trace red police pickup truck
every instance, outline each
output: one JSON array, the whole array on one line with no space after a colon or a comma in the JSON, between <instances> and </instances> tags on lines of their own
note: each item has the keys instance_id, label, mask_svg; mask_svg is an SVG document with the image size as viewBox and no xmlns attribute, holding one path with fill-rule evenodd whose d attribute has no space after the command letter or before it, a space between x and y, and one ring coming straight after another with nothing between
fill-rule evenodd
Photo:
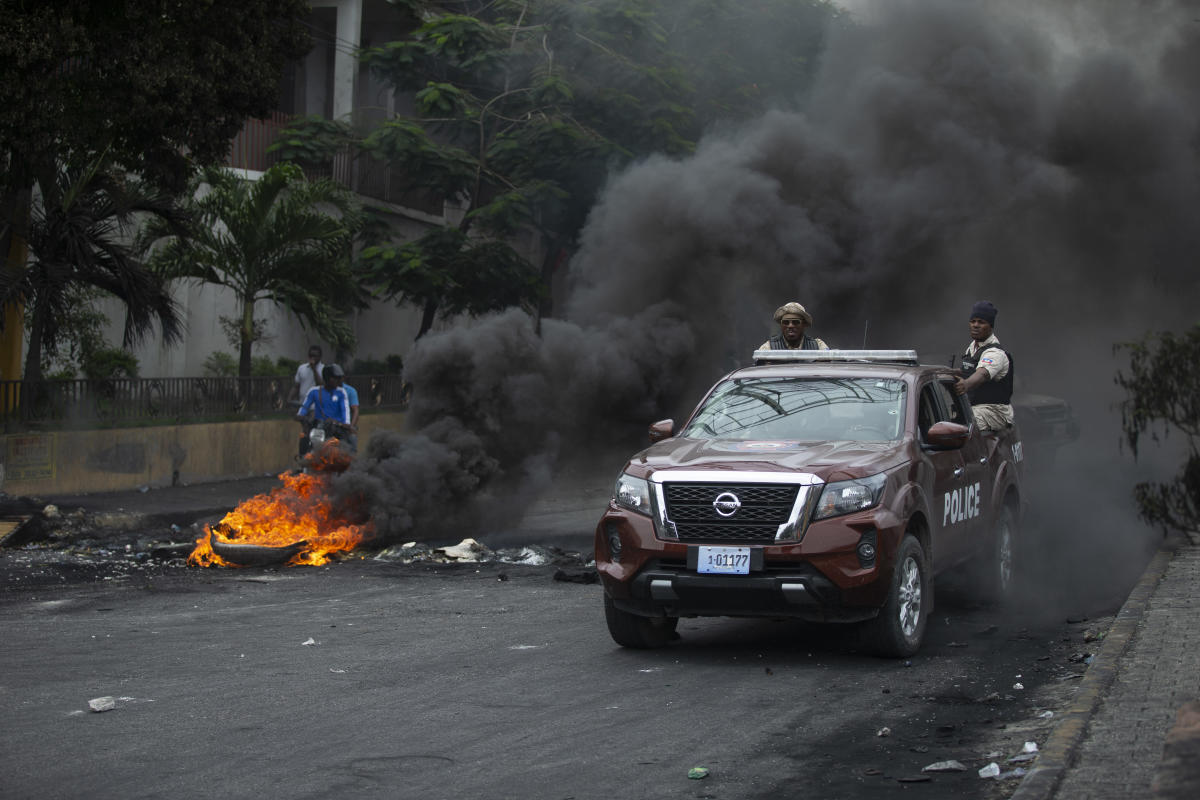
<instances>
[{"instance_id":1,"label":"red police pickup truck","mask_svg":"<svg viewBox=\"0 0 1200 800\"><path fill-rule=\"evenodd\" d=\"M1012 591L1021 515L1022 446L1016 427L997 435L976 428L968 399L952 391L958 373L947 367L920 365L914 351L756 351L756 366L731 372L711 389L678 432L670 419L650 427L651 446L631 457L616 482L613 496L595 531L595 550L609 631L619 645L637 648L660 647L675 638L679 617L738 616L863 623L871 645L883 656L905 657L919 650L932 606L934 577L962 566L977 570L977 585L993 599L1002 600Z\"/></svg>"}]
</instances>

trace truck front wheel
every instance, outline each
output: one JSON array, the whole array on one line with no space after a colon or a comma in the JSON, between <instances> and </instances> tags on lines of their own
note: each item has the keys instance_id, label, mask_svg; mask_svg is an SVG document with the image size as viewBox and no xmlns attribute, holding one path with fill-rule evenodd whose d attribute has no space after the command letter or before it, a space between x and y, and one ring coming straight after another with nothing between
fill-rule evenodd
<instances>
[{"instance_id":1,"label":"truck front wheel","mask_svg":"<svg viewBox=\"0 0 1200 800\"><path fill-rule=\"evenodd\" d=\"M867 633L871 647L881 656L902 658L916 654L922 642L932 598L926 558L922 546L914 536L906 535L899 546L894 563L887 599L876 618L867 623Z\"/></svg>"},{"instance_id":2,"label":"truck front wheel","mask_svg":"<svg viewBox=\"0 0 1200 800\"><path fill-rule=\"evenodd\" d=\"M678 617L664 617L654 618L637 615L617 608L607 593L604 598L604 607L607 624L611 636L616 643L624 647L639 649L652 649L662 647L678 637L676 633Z\"/></svg>"}]
</instances>

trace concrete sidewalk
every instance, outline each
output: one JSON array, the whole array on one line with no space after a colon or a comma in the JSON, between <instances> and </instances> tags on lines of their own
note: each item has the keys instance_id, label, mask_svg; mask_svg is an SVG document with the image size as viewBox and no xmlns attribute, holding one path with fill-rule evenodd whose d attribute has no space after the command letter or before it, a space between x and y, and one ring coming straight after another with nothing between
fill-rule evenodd
<instances>
[{"instance_id":1,"label":"concrete sidewalk","mask_svg":"<svg viewBox=\"0 0 1200 800\"><path fill-rule=\"evenodd\" d=\"M1200 665L1200 549L1179 538L1166 541L1126 600L1082 681L1071 707L1066 710L1035 764L1013 796L1014 800L1129 800L1148 797L1157 800L1194 800L1200 793Z\"/></svg>"}]
</instances>

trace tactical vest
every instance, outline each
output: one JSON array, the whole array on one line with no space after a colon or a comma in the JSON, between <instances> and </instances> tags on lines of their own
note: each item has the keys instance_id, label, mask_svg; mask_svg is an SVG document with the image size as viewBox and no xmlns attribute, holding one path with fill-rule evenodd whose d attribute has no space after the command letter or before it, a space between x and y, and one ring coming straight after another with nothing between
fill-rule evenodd
<instances>
[{"instance_id":1,"label":"tactical vest","mask_svg":"<svg viewBox=\"0 0 1200 800\"><path fill-rule=\"evenodd\" d=\"M964 379L969 378L977 368L981 357L987 350L994 349L1002 351L1009 357L1009 369L1005 376L997 380L989 379L968 393L968 397L972 405L991 404L1009 404L1012 394L1015 363L1011 354L997 344L983 346L974 356L964 354L962 360L962 375Z\"/></svg>"},{"instance_id":2,"label":"tactical vest","mask_svg":"<svg viewBox=\"0 0 1200 800\"><path fill-rule=\"evenodd\" d=\"M791 349L782 335L783 334L776 334L770 338L770 350L784 350ZM807 350L816 350L820 349L814 338L804 334L800 349Z\"/></svg>"}]
</instances>

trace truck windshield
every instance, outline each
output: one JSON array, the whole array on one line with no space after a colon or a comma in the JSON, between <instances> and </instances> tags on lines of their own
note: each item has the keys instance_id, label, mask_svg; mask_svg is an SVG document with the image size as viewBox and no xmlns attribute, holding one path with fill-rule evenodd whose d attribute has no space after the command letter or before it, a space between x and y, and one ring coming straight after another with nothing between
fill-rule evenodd
<instances>
[{"instance_id":1,"label":"truck windshield","mask_svg":"<svg viewBox=\"0 0 1200 800\"><path fill-rule=\"evenodd\" d=\"M718 385L680 435L687 437L709 439L824 441L894 441L903 436L906 386L901 380L870 378L823 379L788 378L733 379Z\"/></svg>"}]
</instances>

